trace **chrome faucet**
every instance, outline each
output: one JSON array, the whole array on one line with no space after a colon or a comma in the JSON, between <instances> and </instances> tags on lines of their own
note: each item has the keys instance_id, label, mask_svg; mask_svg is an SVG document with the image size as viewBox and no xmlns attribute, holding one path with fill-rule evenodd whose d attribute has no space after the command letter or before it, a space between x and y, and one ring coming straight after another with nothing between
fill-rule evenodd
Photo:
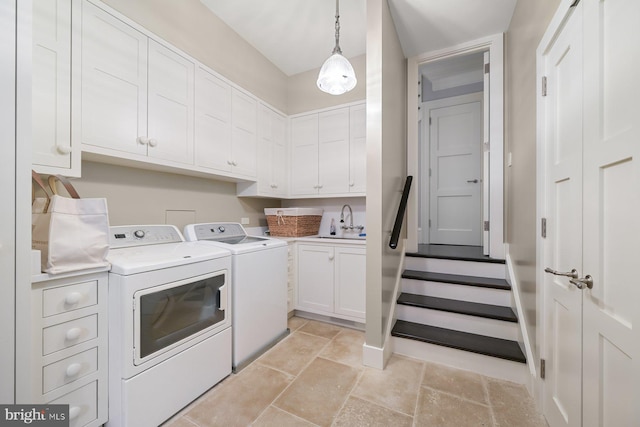
<instances>
[{"instance_id":1,"label":"chrome faucet","mask_svg":"<svg viewBox=\"0 0 640 427\"><path fill-rule=\"evenodd\" d=\"M348 229L346 228L352 229L354 228L353 223L353 215L352 208L347 204L346 204L342 207L340 219L341 227L343 229ZM345 226L344 223L344 211L345 207L349 209L350 225L349 227Z\"/></svg>"}]
</instances>

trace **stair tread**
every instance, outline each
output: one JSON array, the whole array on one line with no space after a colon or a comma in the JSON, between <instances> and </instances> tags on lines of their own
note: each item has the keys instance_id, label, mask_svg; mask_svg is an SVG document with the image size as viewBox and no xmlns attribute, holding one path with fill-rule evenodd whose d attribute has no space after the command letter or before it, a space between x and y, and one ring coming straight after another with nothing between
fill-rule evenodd
<instances>
[{"instance_id":1,"label":"stair tread","mask_svg":"<svg viewBox=\"0 0 640 427\"><path fill-rule=\"evenodd\" d=\"M401 293L398 299L398 304L450 312L486 318L512 322L517 322L518 318L510 307L471 302L421 295L406 293Z\"/></svg>"},{"instance_id":2,"label":"stair tread","mask_svg":"<svg viewBox=\"0 0 640 427\"><path fill-rule=\"evenodd\" d=\"M522 363L526 363L526 358L516 341L502 339L442 328L400 320L397 320L392 330L392 335L398 337L412 339L424 342L504 359Z\"/></svg>"},{"instance_id":3,"label":"stair tread","mask_svg":"<svg viewBox=\"0 0 640 427\"><path fill-rule=\"evenodd\" d=\"M406 253L406 256L412 257L444 259L467 261L489 263L505 264L505 259L493 258L483 254L482 246L449 245L443 244L418 244L418 252Z\"/></svg>"},{"instance_id":4,"label":"stair tread","mask_svg":"<svg viewBox=\"0 0 640 427\"><path fill-rule=\"evenodd\" d=\"M403 278L427 281L439 282L481 287L507 290L511 290L511 287L508 282L504 279L491 278L474 276L468 276L451 274L430 272L414 270L405 270L402 275Z\"/></svg>"}]
</instances>

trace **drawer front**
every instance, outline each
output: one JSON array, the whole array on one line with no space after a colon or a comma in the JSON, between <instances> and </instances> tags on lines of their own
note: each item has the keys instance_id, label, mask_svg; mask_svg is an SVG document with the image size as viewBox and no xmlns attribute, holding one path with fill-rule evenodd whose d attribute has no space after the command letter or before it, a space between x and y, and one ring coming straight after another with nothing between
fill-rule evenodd
<instances>
[{"instance_id":1,"label":"drawer front","mask_svg":"<svg viewBox=\"0 0 640 427\"><path fill-rule=\"evenodd\" d=\"M77 427L84 426L97 419L97 380L86 385L51 402L53 404L69 404L69 418L70 420L69 427Z\"/></svg>"},{"instance_id":2,"label":"drawer front","mask_svg":"<svg viewBox=\"0 0 640 427\"><path fill-rule=\"evenodd\" d=\"M91 349L43 367L43 393L47 393L51 391L74 381L86 375L97 371L98 363L98 349L96 347Z\"/></svg>"},{"instance_id":3,"label":"drawer front","mask_svg":"<svg viewBox=\"0 0 640 427\"><path fill-rule=\"evenodd\" d=\"M98 281L90 281L88 282L80 283L43 290L43 317L46 317L71 311L88 306L96 305L98 301L97 294Z\"/></svg>"},{"instance_id":4,"label":"drawer front","mask_svg":"<svg viewBox=\"0 0 640 427\"><path fill-rule=\"evenodd\" d=\"M82 318L48 327L43 330L43 356L95 338L97 337L98 323L98 315L94 314Z\"/></svg>"}]
</instances>

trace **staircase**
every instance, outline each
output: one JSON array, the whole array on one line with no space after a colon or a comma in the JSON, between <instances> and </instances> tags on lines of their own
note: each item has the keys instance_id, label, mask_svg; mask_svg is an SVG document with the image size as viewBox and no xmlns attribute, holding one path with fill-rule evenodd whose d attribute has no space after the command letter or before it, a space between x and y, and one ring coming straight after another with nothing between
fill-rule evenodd
<instances>
[{"instance_id":1,"label":"staircase","mask_svg":"<svg viewBox=\"0 0 640 427\"><path fill-rule=\"evenodd\" d=\"M441 245L420 245L418 253L407 253L401 293L398 298L396 312L397 320L392 330L394 352L417 358L477 372L486 375L522 383L527 379L526 358L520 346L520 331L517 317L512 308L511 286L505 279L505 261L482 256L481 247Z\"/></svg>"}]
</instances>

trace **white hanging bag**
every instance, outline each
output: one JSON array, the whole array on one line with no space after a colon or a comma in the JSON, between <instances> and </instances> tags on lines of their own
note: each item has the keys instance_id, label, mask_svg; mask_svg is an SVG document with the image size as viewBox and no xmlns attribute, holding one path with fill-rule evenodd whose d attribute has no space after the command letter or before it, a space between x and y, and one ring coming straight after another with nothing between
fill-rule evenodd
<instances>
[{"instance_id":1,"label":"white hanging bag","mask_svg":"<svg viewBox=\"0 0 640 427\"><path fill-rule=\"evenodd\" d=\"M32 198L32 249L41 250L41 267L43 272L54 274L110 266L106 259L109 248L109 227L107 203L105 198L80 198L76 190L66 178L58 175L49 177L49 187L52 194L46 189L38 174L32 171L32 178L44 192L45 198ZM64 186L71 197L62 197L57 194L56 181L60 181Z\"/></svg>"}]
</instances>

